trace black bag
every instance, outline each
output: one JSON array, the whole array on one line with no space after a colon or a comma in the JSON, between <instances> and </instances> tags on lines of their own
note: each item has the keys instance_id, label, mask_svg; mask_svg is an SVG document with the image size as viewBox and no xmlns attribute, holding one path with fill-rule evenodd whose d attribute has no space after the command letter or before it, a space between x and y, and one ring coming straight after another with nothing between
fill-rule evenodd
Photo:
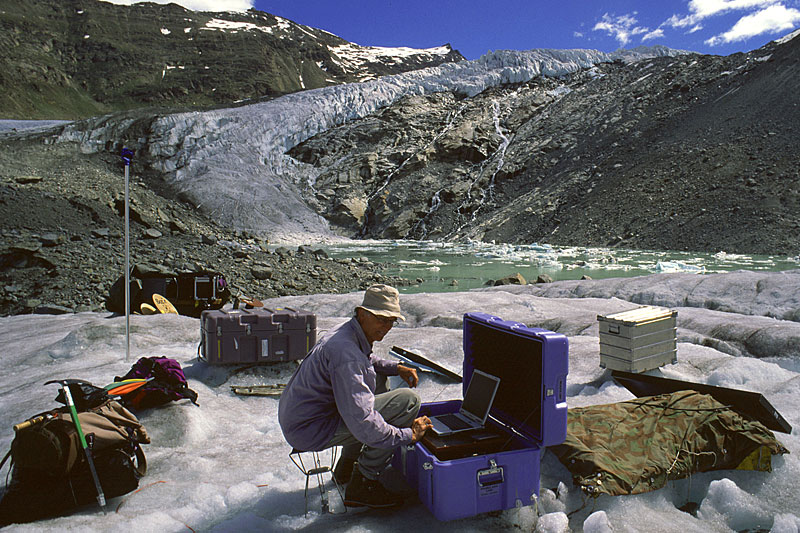
<instances>
[{"instance_id":1,"label":"black bag","mask_svg":"<svg viewBox=\"0 0 800 533\"><path fill-rule=\"evenodd\" d=\"M178 273L169 272L144 265L136 265L131 269L130 282L130 312L140 312L142 303L153 305L152 294L158 294L168 299L175 307L179 314L195 317L199 317L203 310L212 309L220 309L230 298L230 287L224 276L220 273L207 270ZM110 311L121 314L125 312L124 276L121 276L111 287L106 303L106 308Z\"/></svg>"},{"instance_id":2,"label":"black bag","mask_svg":"<svg viewBox=\"0 0 800 533\"><path fill-rule=\"evenodd\" d=\"M63 514L79 506L96 503L97 491L75 428L67 408L62 408L40 414L43 420L27 428L18 431L9 451L0 467L11 458L11 481L7 485L0 501L0 527L13 523L28 522ZM115 401L109 400L78 414L87 443L90 447L95 468L106 498L113 498L135 490L146 471L146 459L140 444L149 442L146 432L133 414Z\"/></svg>"},{"instance_id":3,"label":"black bag","mask_svg":"<svg viewBox=\"0 0 800 533\"><path fill-rule=\"evenodd\" d=\"M24 523L66 514L78 507L88 505L97 505L97 491L87 462L83 456L67 475L58 475L36 468L25 468L14 465L11 480L0 500L0 527L13 523ZM126 445L121 447L110 447L93 454L95 468L106 499L124 495L138 488L139 480L146 474L146 459L140 446Z\"/></svg>"}]
</instances>

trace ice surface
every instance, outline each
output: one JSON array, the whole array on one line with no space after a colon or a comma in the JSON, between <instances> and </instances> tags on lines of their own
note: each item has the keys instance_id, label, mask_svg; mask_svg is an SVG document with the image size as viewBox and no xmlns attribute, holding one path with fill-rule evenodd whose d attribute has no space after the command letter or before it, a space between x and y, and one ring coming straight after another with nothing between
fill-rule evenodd
<instances>
[{"instance_id":1,"label":"ice surface","mask_svg":"<svg viewBox=\"0 0 800 533\"><path fill-rule=\"evenodd\" d=\"M348 84L293 93L270 101L230 109L174 114L156 118L150 126L148 136L137 141L136 151L144 150L159 170L164 171L169 186L182 193L199 207L225 224L268 235L273 241L296 241L314 236L318 238L330 236L326 221L317 215L302 199L302 190L314 187L317 170L289 157L285 152L308 138L349 121L366 116L407 96L449 91L472 97L488 88L502 84L525 82L537 76L555 77L616 59L635 60L671 52L667 49L655 47L633 51L620 51L609 54L593 50L564 50L494 51L474 61L463 61L386 77L364 83ZM62 141L78 141L85 152L104 151L108 142L121 143L132 120L98 117L69 126L58 138Z\"/></svg>"},{"instance_id":2,"label":"ice surface","mask_svg":"<svg viewBox=\"0 0 800 533\"><path fill-rule=\"evenodd\" d=\"M749 315L758 315L800 322L800 270L789 270L778 273L765 273L743 270L727 274L725 278L714 276L680 273L589 281L561 281L556 283L518 287L515 292L551 297L586 297L607 298L616 297L642 304L675 307L698 307ZM725 284L719 284L718 279L725 279Z\"/></svg>"},{"instance_id":3,"label":"ice surface","mask_svg":"<svg viewBox=\"0 0 800 533\"><path fill-rule=\"evenodd\" d=\"M0 119L0 134L18 132L22 131L31 132L43 131L47 129L67 124L71 121L64 120L20 120Z\"/></svg>"},{"instance_id":4,"label":"ice surface","mask_svg":"<svg viewBox=\"0 0 800 533\"><path fill-rule=\"evenodd\" d=\"M181 361L192 388L199 393L199 408L185 401L139 414L153 442L145 447L149 469L137 492L110 501L107 516L91 505L70 516L10 527L7 531L186 531L188 526L195 531L398 531L413 526L421 531L481 531L512 530L618 532L694 532L744 530L797 531L800 502L796 495L796 480L800 478L800 441L796 432L776 435L792 454L773 458L773 472L727 471L698 474L647 494L585 501L567 471L549 451L542 454L539 508L527 507L440 524L419 501L410 501L401 510L376 512L352 510L342 515L321 515L318 492L311 492L308 516L304 516L303 477L288 458L289 447L283 440L277 422L276 398L235 396L229 386L286 382L297 364L285 363L239 371L226 367L211 367L195 359L200 329L199 320L178 315L131 316L131 361L125 362L125 319L98 312L59 316L25 315L0 318L0 384L0 450L8 450L13 434L10 426L55 405L56 387L43 385L49 379L78 378L103 386L125 372L139 356L165 355ZM468 292L400 295L407 321L397 325L374 350L384 358L393 344L422 354L461 374L461 318L465 312L478 311L566 333L571 347L567 394L570 407L627 400L633 396L599 367L599 347L596 316L632 308L638 305L618 298L560 298L513 291L520 287L499 287ZM768 320L763 337L800 327L800 323L686 306L678 308L678 363L660 370L667 377L760 391L795 429L800 423L800 343L776 342L774 355L767 359L731 355L708 345L715 334L723 335L732 346L748 346L754 319ZM268 307L291 306L316 312L320 333L349 318L362 293L301 296L264 300ZM462 387L423 373L417 390L424 401L460 398ZM653 287L668 282L675 294L691 290L697 283L697 276L663 275L651 277ZM706 282L722 293L735 294L741 273L705 276ZM760 304L768 309L783 306L785 295L774 294ZM766 284L776 283L784 274L776 272L761 279ZM599 291L604 283L584 281L585 290ZM746 309L749 304L728 296L730 306ZM678 509L694 502L697 517ZM702 335L690 329L703 327ZM341 503L331 494L332 505Z\"/></svg>"},{"instance_id":5,"label":"ice surface","mask_svg":"<svg viewBox=\"0 0 800 533\"><path fill-rule=\"evenodd\" d=\"M549 513L540 517L536 525L535 532L538 533L570 533L569 520L566 514L562 512L558 512L554 513Z\"/></svg>"},{"instance_id":6,"label":"ice surface","mask_svg":"<svg viewBox=\"0 0 800 533\"><path fill-rule=\"evenodd\" d=\"M607 514L603 511L596 511L589 516L583 523L583 529L585 533L613 533Z\"/></svg>"}]
</instances>

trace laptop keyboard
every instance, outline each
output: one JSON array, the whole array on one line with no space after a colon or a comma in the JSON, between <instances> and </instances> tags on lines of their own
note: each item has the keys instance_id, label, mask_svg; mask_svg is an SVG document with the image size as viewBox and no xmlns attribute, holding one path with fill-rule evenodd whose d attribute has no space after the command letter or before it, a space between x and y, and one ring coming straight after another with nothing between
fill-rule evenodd
<instances>
[{"instance_id":1,"label":"laptop keyboard","mask_svg":"<svg viewBox=\"0 0 800 533\"><path fill-rule=\"evenodd\" d=\"M468 424L458 417L452 414L448 414L444 415L438 415L436 418L447 426L451 429L456 430L464 429L472 427L470 424Z\"/></svg>"}]
</instances>

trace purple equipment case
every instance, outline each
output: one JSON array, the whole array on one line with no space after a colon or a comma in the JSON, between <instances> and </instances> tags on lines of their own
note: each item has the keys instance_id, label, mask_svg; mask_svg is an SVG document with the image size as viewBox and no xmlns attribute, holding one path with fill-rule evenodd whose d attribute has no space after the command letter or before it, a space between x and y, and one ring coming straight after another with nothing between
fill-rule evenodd
<instances>
[{"instance_id":1,"label":"purple equipment case","mask_svg":"<svg viewBox=\"0 0 800 533\"><path fill-rule=\"evenodd\" d=\"M508 433L508 444L496 452L450 460L440 460L421 443L400 447L394 458L394 466L403 472L408 483L417 490L420 501L440 520L444 521L468 517L488 512L533 504L539 492L540 448L562 443L566 436L567 411L566 396L566 378L568 371L568 342L564 335L502 319L483 313L466 313L463 322L464 378L462 387L465 392L474 368L502 378L487 424ZM420 414L434 415L455 412L460 408L461 399L423 404Z\"/></svg>"},{"instance_id":2,"label":"purple equipment case","mask_svg":"<svg viewBox=\"0 0 800 533\"><path fill-rule=\"evenodd\" d=\"M250 309L230 309L206 310L201 313L201 349L200 358L210 364L255 363L267 363L302 359L316 343L316 316L310 312L288 308L269 309L264 307Z\"/></svg>"}]
</instances>

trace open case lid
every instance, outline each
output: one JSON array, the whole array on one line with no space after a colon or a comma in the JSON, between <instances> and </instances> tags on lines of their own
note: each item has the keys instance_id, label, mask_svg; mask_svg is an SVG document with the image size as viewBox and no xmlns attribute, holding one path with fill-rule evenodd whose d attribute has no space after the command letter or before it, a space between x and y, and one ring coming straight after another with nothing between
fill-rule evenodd
<instances>
[{"instance_id":1,"label":"open case lid","mask_svg":"<svg viewBox=\"0 0 800 533\"><path fill-rule=\"evenodd\" d=\"M463 322L464 379L462 387L465 392L475 368L500 378L500 384L490 414L500 422L511 428L533 443L548 446L562 443L566 436L567 411L566 396L566 378L568 371L568 342L566 336L539 328L530 328L518 322L505 321L498 317L483 313L466 313Z\"/></svg>"},{"instance_id":2,"label":"open case lid","mask_svg":"<svg viewBox=\"0 0 800 533\"><path fill-rule=\"evenodd\" d=\"M760 422L770 429L788 434L792 432L792 427L761 393L754 392L652 376L614 370L611 377L638 397L666 394L682 390L692 390L709 395L719 402L730 407L741 414L749 418Z\"/></svg>"}]
</instances>

